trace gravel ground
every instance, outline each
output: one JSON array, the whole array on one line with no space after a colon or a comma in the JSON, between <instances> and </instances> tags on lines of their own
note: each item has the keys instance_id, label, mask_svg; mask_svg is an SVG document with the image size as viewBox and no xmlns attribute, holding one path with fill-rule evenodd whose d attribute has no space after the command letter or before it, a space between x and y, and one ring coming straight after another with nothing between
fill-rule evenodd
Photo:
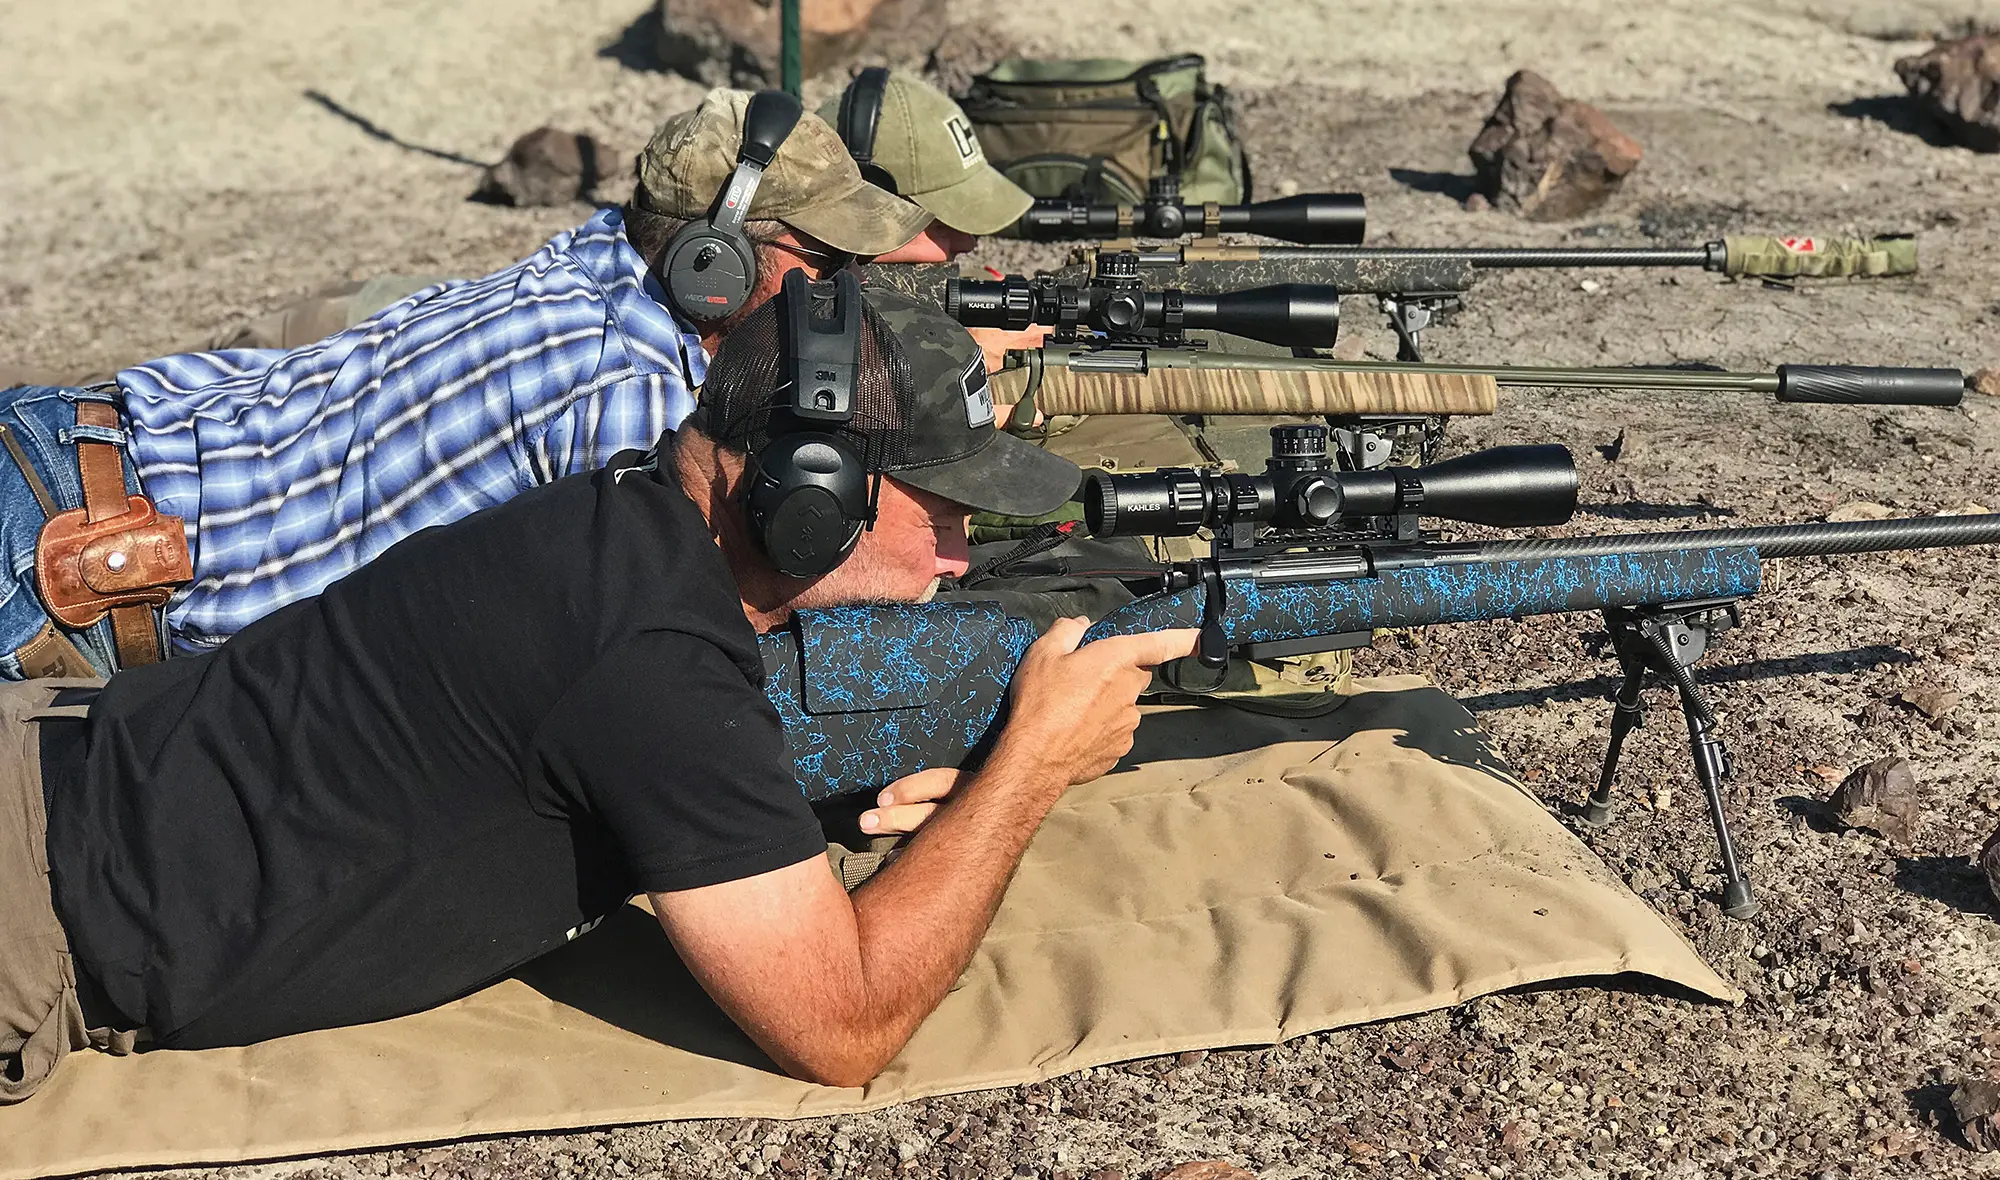
<instances>
[{"instance_id":1,"label":"gravel ground","mask_svg":"<svg viewBox=\"0 0 2000 1180\"><path fill-rule=\"evenodd\" d=\"M2000 1168L1939 1125L1955 1081L2000 1072L2000 922L1966 858L2000 819L2000 675L1992 553L1969 551L1791 561L1720 646L1705 677L1737 761L1728 804L1764 906L1749 923L1719 916L1711 838L1669 699L1655 690L1656 724L1628 742L1619 821L1584 837L1751 998L1735 1010L1629 988L1546 989L1289 1043L1093 1069L1043 1085L920 1102L873 1115L797 1122L714 1121L492 1140L176 1176L534 1176L1144 1177L1190 1159L1226 1159L1261 1176L1993 1176ZM1238 89L1263 184L1364 190L1380 243L1679 244L1733 231L1920 232L1926 273L1914 279L1772 290L1698 274L1548 272L1495 276L1430 344L1437 359L1521 363L1703 363L1761 370L1779 362L2000 365L1993 192L2000 160L1937 144L1901 113L1889 64L1926 32L2000 16L1981 4L1764 3L1269 3L1250 11L1202 0L1159 11L1125 1L983 12L971 45L1062 53L1203 49ZM410 142L485 160L535 122L553 121L631 145L699 88L603 55L640 3L398 5L372 0L270 20L244 0L195 0L147 15L106 0L0 8L0 361L77 372L172 348L329 281L403 269L479 270L514 260L587 209L520 211L466 204L471 168L375 139L302 94L313 88ZM1811 520L1854 500L1922 513L2000 499L2000 398L1949 411L1787 407L1745 398L1508 391L1494 419L1453 425L1452 450L1517 441L1563 441L1578 454L1587 505L1568 533ZM1510 759L1564 816L1594 778L1607 730L1612 666L1588 618L1436 628L1364 652L1363 671L1423 671L1470 703ZM1509 70L1522 65L1599 104L1647 147L1646 161L1610 206L1577 224L1544 227L1460 210L1468 143ZM1912 759L1924 797L1911 848L1829 828L1814 805L1847 770L1888 753ZM1930 687L1964 694L1935 720L1900 701ZM1360 306L1351 320L1379 352L1391 342ZM83 54L127 69L78 71Z\"/></svg>"}]
</instances>

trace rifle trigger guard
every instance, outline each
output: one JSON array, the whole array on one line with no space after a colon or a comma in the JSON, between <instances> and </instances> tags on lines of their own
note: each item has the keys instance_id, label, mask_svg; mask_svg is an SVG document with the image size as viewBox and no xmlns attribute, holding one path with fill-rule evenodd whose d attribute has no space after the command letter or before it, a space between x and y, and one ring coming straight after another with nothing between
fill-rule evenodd
<instances>
[{"instance_id":1,"label":"rifle trigger guard","mask_svg":"<svg viewBox=\"0 0 2000 1180\"><path fill-rule=\"evenodd\" d=\"M1218 674L1227 667L1229 659L1229 645L1223 621L1226 604L1226 590L1218 563L1212 563L1204 576L1207 582L1195 660L1204 668Z\"/></svg>"}]
</instances>

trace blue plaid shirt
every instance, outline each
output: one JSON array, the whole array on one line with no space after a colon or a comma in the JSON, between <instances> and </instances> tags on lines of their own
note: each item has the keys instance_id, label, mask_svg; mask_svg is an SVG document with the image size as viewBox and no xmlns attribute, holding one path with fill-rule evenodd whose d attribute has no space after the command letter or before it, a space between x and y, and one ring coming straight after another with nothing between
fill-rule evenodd
<instances>
[{"instance_id":1,"label":"blue plaid shirt","mask_svg":"<svg viewBox=\"0 0 2000 1180\"><path fill-rule=\"evenodd\" d=\"M140 482L162 511L186 519L195 579L168 607L167 620L182 651L206 649L285 604L310 597L416 530L455 520L542 483L602 466L619 450L650 447L689 413L707 362L696 334L673 317L613 209L551 240L527 260L484 278L426 288L338 335L294 351L236 350L170 356L117 373L132 424L132 454Z\"/></svg>"}]
</instances>

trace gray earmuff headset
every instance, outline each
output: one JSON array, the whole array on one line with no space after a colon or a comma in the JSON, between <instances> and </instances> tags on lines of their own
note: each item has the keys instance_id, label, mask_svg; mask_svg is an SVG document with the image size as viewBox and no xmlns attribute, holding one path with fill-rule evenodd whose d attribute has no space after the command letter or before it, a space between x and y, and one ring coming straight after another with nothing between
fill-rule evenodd
<instances>
[{"instance_id":1,"label":"gray earmuff headset","mask_svg":"<svg viewBox=\"0 0 2000 1180\"><path fill-rule=\"evenodd\" d=\"M745 110L743 140L733 172L706 218L689 223L672 237L663 255L664 286L673 308L693 320L723 319L743 307L758 282L756 251L743 229L761 178L802 114L798 99L782 91L765 90L752 95Z\"/></svg>"},{"instance_id":2,"label":"gray earmuff headset","mask_svg":"<svg viewBox=\"0 0 2000 1180\"><path fill-rule=\"evenodd\" d=\"M890 71L883 67L869 67L861 71L850 83L843 93L837 117L840 137L867 182L892 194L898 194L897 182L884 168L874 162L874 151Z\"/></svg>"},{"instance_id":3,"label":"gray earmuff headset","mask_svg":"<svg viewBox=\"0 0 2000 1180\"><path fill-rule=\"evenodd\" d=\"M746 509L754 533L776 570L795 578L817 578L836 569L855 547L864 526L872 524L879 478L872 478L866 460L837 429L852 420L860 363L863 297L853 272L842 269L830 280L814 284L799 270L791 270L783 278L783 372L789 380L789 396L766 419L767 442L753 455L747 476ZM814 294L823 296L831 289L831 316L814 315Z\"/></svg>"}]
</instances>

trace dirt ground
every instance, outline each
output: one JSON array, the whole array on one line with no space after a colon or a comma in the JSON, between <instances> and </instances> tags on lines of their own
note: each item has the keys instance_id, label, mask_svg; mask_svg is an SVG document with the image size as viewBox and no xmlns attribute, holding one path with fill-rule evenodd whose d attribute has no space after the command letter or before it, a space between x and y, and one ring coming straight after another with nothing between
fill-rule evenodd
<instances>
[{"instance_id":1,"label":"dirt ground","mask_svg":"<svg viewBox=\"0 0 2000 1180\"><path fill-rule=\"evenodd\" d=\"M2000 588L1990 550L1793 561L1721 644L1704 677L1737 760L1728 804L1764 906L1749 923L1718 914L1712 844L1677 718L1656 690L1654 724L1629 742L1618 822L1585 838L1751 998L1736 1010L1622 988L1555 989L1493 997L1449 1011L1252 1050L1189 1054L842 1119L702 1122L513 1138L195 1173L216 1176L532 1176L1139 1177L1194 1159L1225 1158L1267 1179L1318 1176L1840 1177L2000 1175L2000 1156L1977 1156L1938 1124L1953 1082L2000 1073L2000 920L1966 858L2000 820ZM2000 161L1939 143L1904 112L1891 63L1934 31L2000 21L2000 3L1651 3L1400 0L979 5L954 10L981 51L1141 56L1196 48L1239 93L1262 185L1364 191L1377 243L1427 244L1694 243L1726 231L1919 232L1925 273L1914 279L1772 290L1702 274L1529 272L1492 278L1429 347L1437 359L1513 363L1704 363L1760 370L1783 361L2000 366L2000 237L1992 202ZM508 210L466 202L479 161L540 122L596 132L627 151L700 87L644 68L624 37L643 0L306 4L203 0L141 9L115 0L0 3L0 363L78 372L168 351L328 282L395 271L481 271L512 261L589 209ZM1500 415L1452 427L1452 447L1562 441L1578 454L1587 503L1570 533L1811 520L1854 500L1920 513L2000 500L2000 398L1949 411L1787 407L1748 397L1506 392ZM1362 670L1423 670L1469 703L1509 757L1564 815L1594 780L1607 729L1612 666L1586 617L1434 629L1362 655ZM1462 211L1468 144L1510 70L1526 65L1603 108L1646 147L1645 162L1609 206L1579 223L1551 226ZM1912 848L1827 827L1814 804L1845 771L1887 753L1912 759L1924 797ZM1964 694L1937 720L1900 702L1928 687ZM1380 352L1392 345L1362 305L1351 320Z\"/></svg>"}]
</instances>

